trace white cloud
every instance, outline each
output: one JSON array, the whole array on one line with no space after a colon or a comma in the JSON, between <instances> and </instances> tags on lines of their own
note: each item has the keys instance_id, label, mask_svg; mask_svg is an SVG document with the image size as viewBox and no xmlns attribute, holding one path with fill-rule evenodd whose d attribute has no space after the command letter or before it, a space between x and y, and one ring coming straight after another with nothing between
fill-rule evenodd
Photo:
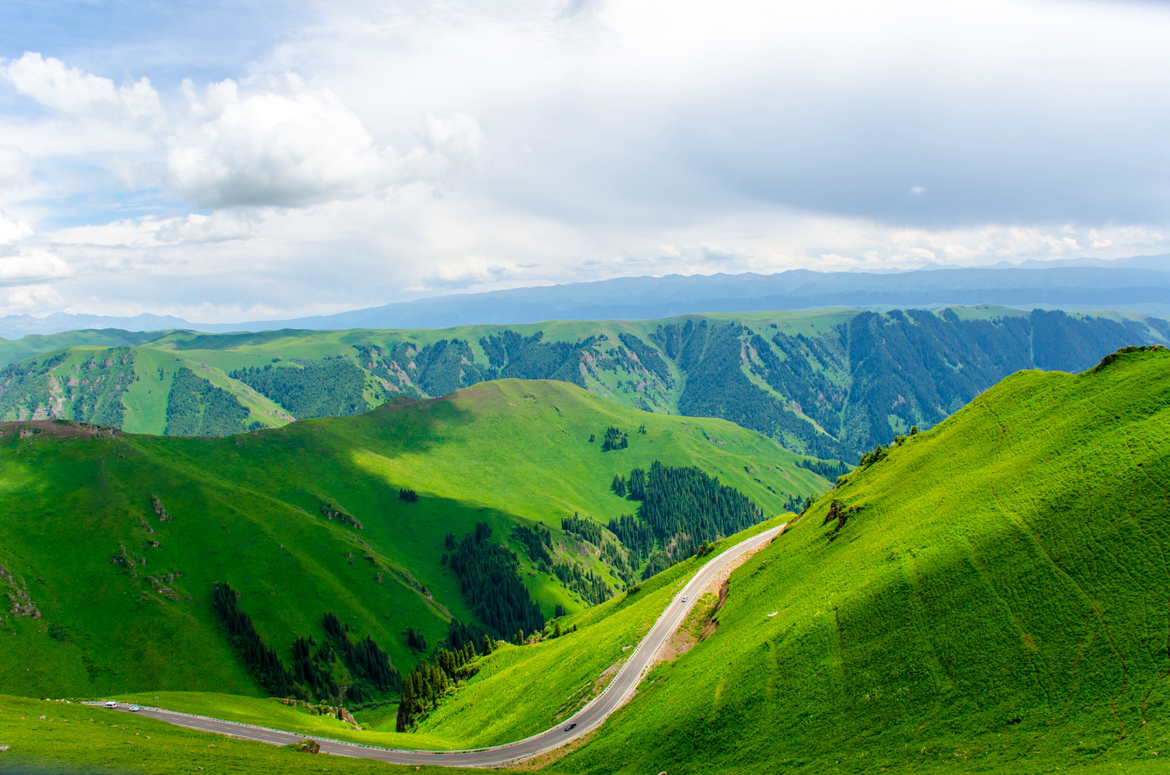
<instances>
[{"instance_id":1,"label":"white cloud","mask_svg":"<svg viewBox=\"0 0 1170 775\"><path fill-rule=\"evenodd\" d=\"M48 234L47 238L55 245L85 246L111 248L147 249L166 245L211 243L245 239L255 234L263 219L255 211L241 210L223 210L207 215L194 213L181 217L127 219L106 224L70 227Z\"/></svg>"},{"instance_id":2,"label":"white cloud","mask_svg":"<svg viewBox=\"0 0 1170 775\"><path fill-rule=\"evenodd\" d=\"M5 314L37 313L50 309L59 309L63 302L63 298L52 286L45 284L33 284L9 288L5 294L6 305L0 307L0 313Z\"/></svg>"},{"instance_id":3,"label":"white cloud","mask_svg":"<svg viewBox=\"0 0 1170 775\"><path fill-rule=\"evenodd\" d=\"M46 108L71 117L115 120L154 121L162 115L162 109L158 94L147 78L118 87L109 79L66 66L64 62L53 57L43 58L40 53L27 52L21 57L0 70L0 74L12 83L18 92L34 99Z\"/></svg>"},{"instance_id":4,"label":"white cloud","mask_svg":"<svg viewBox=\"0 0 1170 775\"><path fill-rule=\"evenodd\" d=\"M21 187L31 182L28 166L28 155L19 148L4 146L0 146L0 189Z\"/></svg>"},{"instance_id":5,"label":"white cloud","mask_svg":"<svg viewBox=\"0 0 1170 775\"><path fill-rule=\"evenodd\" d=\"M256 233L260 219L255 213L241 210L220 210L210 215L192 214L184 218L169 219L160 226L155 234L155 238L160 242L171 243L207 243L246 239Z\"/></svg>"},{"instance_id":6,"label":"white cloud","mask_svg":"<svg viewBox=\"0 0 1170 775\"><path fill-rule=\"evenodd\" d=\"M433 148L450 156L461 156L472 158L480 157L486 149L487 139L475 118L465 113L454 113L445 118L440 118L429 112L425 115L425 126L428 140Z\"/></svg>"},{"instance_id":7,"label":"white cloud","mask_svg":"<svg viewBox=\"0 0 1170 775\"><path fill-rule=\"evenodd\" d=\"M7 246L11 246L34 235L34 230L25 222L9 216L0 210L0 245Z\"/></svg>"},{"instance_id":8,"label":"white cloud","mask_svg":"<svg viewBox=\"0 0 1170 775\"><path fill-rule=\"evenodd\" d=\"M67 278L75 273L58 255L39 249L21 249L17 255L0 257L0 285L27 284L33 282Z\"/></svg>"},{"instance_id":9,"label":"white cloud","mask_svg":"<svg viewBox=\"0 0 1170 775\"><path fill-rule=\"evenodd\" d=\"M142 71L161 84L192 73L165 61L85 53L93 74L37 53L0 64L0 138L28 155L0 150L0 206L24 220L0 221L12 253L33 239L77 272L53 283L71 306L220 316L289 315L368 305L449 289L479 290L637 274L911 267L932 263L970 265L1087 255L1103 258L1170 251L1170 170L1162 127L1170 124L1165 41L1170 31L1170 7L1163 4L996 0L944 4L907 0L889 3L726 0L717 14L701 4L648 0L404 3L341 0L316 5L313 18L268 51L250 48L247 61L215 62L212 76L159 96ZM47 108L31 116L11 98L14 89ZM39 188L2 186L31 171ZM177 198L206 213L174 216ZM91 223L54 232L50 223Z\"/></svg>"},{"instance_id":10,"label":"white cloud","mask_svg":"<svg viewBox=\"0 0 1170 775\"><path fill-rule=\"evenodd\" d=\"M228 80L209 86L205 101L196 100L192 87L187 86L191 115L200 118L199 138L189 144L172 148L166 158L170 185L178 194L202 207L263 206L297 207L326 201L356 198L390 183L397 161L393 149L377 145L358 117L328 89L308 87L295 78L287 78L287 93L261 92L241 97L238 83Z\"/></svg>"}]
</instances>

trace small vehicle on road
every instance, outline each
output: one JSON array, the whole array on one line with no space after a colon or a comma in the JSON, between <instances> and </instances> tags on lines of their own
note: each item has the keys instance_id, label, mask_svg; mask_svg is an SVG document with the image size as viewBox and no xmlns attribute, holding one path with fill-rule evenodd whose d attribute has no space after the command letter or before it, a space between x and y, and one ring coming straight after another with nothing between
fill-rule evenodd
<instances>
[{"instance_id":1,"label":"small vehicle on road","mask_svg":"<svg viewBox=\"0 0 1170 775\"><path fill-rule=\"evenodd\" d=\"M140 707L136 705L132 705L127 709L131 712L138 712L140 709Z\"/></svg>"},{"instance_id":2,"label":"small vehicle on road","mask_svg":"<svg viewBox=\"0 0 1170 775\"><path fill-rule=\"evenodd\" d=\"M117 706L117 702L112 700L104 702L104 707L109 708L116 708Z\"/></svg>"},{"instance_id":3,"label":"small vehicle on road","mask_svg":"<svg viewBox=\"0 0 1170 775\"><path fill-rule=\"evenodd\" d=\"M565 727L563 731L568 732L572 730L577 727L577 723L572 723Z\"/></svg>"},{"instance_id":4,"label":"small vehicle on road","mask_svg":"<svg viewBox=\"0 0 1170 775\"><path fill-rule=\"evenodd\" d=\"M684 603L687 602L687 596L683 595L680 601Z\"/></svg>"}]
</instances>

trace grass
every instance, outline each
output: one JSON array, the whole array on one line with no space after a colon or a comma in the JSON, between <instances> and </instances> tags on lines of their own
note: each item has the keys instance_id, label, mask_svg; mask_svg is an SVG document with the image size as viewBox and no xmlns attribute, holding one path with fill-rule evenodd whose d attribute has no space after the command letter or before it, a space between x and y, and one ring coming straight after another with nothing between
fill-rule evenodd
<instances>
[{"instance_id":1,"label":"grass","mask_svg":"<svg viewBox=\"0 0 1170 775\"><path fill-rule=\"evenodd\" d=\"M799 522L734 574L716 633L680 658L651 672L648 685L587 745L552 766L555 772L1007 772L1164 772L1170 751L1170 565L1170 352L1133 353L1098 371L1074 374L1022 372L1010 377L932 431L921 434L819 501ZM833 500L859 508L839 531L824 521Z\"/></svg>"},{"instance_id":2,"label":"grass","mask_svg":"<svg viewBox=\"0 0 1170 775\"><path fill-rule=\"evenodd\" d=\"M215 692L257 697L260 693L220 631L209 601L213 582L225 580L242 593L241 604L267 642L285 656L297 635L323 636L323 614L333 610L360 637L371 635L404 674L420 658L405 646L405 629L414 626L433 646L443 638L450 618L471 619L453 572L442 563L444 535L469 532L477 521L489 521L502 541L516 525L542 519L561 543L560 517L576 512L605 521L635 507L608 490L614 475L654 461L697 465L754 498L770 514L781 514L785 500L765 487L802 496L828 488L828 483L795 464L798 458L757 434L722 421L653 415L613 404L565 383L503 381L481 384L441 400L390 405L363 416L308 421L226 439L42 434L22 440L11 423L0 440L0 562L14 574L14 585L0 580L0 593L26 589L43 618L0 616L0 691L30 696L79 697L139 692ZM548 616L558 602L574 613L584 608L568 590L524 561L523 577ZM631 434L631 449L606 454L587 438L610 424L647 427L647 435ZM329 502L362 522L362 531L324 518L319 508ZM409 505L397 498L399 487L414 488L421 499ZM172 519L162 522L151 505L156 496ZM70 427L45 423L43 428L69 431Z\"/></svg>"},{"instance_id":3,"label":"grass","mask_svg":"<svg viewBox=\"0 0 1170 775\"><path fill-rule=\"evenodd\" d=\"M436 767L417 768L335 756L312 755L295 752L287 748L190 730L143 717L86 706L0 695L0 743L10 747L0 754L0 772L53 773L148 773L152 775L186 775L200 770L221 775L253 775L257 773L281 773L291 775L299 773L437 773L450 771Z\"/></svg>"},{"instance_id":4,"label":"grass","mask_svg":"<svg viewBox=\"0 0 1170 775\"><path fill-rule=\"evenodd\" d=\"M612 600L568 620L567 625L577 624L578 631L530 647L508 648L488 658L479 673L419 726L420 733L440 735L464 748L494 745L524 738L550 727L571 715L599 693L616 667L648 631L674 595L710 557L694 557L644 582L639 592ZM719 550L783 522L786 517L778 517L722 541Z\"/></svg>"},{"instance_id":5,"label":"grass","mask_svg":"<svg viewBox=\"0 0 1170 775\"><path fill-rule=\"evenodd\" d=\"M458 746L458 742L434 735L394 733L394 720L398 705L391 704L356 714L359 723L364 723L364 716L390 716L389 728L360 730L329 715L312 715L302 708L290 707L273 698L248 697L212 692L141 692L116 695L113 699L142 705L302 734L308 737L333 739L385 747L419 749L450 749Z\"/></svg>"}]
</instances>

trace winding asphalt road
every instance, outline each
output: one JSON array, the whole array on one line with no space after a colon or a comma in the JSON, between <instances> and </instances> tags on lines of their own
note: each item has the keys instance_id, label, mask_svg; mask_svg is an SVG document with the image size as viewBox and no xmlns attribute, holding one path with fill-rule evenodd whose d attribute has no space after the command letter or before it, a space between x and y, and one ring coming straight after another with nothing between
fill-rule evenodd
<instances>
[{"instance_id":1,"label":"winding asphalt road","mask_svg":"<svg viewBox=\"0 0 1170 775\"><path fill-rule=\"evenodd\" d=\"M400 764L482 767L495 766L530 758L560 747L598 727L630 698L653 662L656 655L682 624L701 591L733 560L769 542L781 532L786 524L763 532L733 546L706 563L674 598L605 690L578 712L555 727L519 741L489 748L452 751L430 751L391 749L313 737L320 744L322 753L377 760ZM145 716L188 728L279 745L294 743L306 739L305 735L158 709L142 707L135 715ZM128 711L129 704L118 704L117 711Z\"/></svg>"}]
</instances>

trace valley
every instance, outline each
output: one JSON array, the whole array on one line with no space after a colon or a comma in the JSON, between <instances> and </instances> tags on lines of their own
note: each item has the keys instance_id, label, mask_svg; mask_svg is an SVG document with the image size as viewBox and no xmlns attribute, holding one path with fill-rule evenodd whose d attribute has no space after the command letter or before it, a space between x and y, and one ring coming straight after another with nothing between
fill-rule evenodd
<instances>
[{"instance_id":1,"label":"valley","mask_svg":"<svg viewBox=\"0 0 1170 775\"><path fill-rule=\"evenodd\" d=\"M786 520L788 529L731 574L717 596L698 600L683 627L696 643L652 668L633 698L582 743L539 761L555 773L668 771L807 772L833 771L1004 772L1158 772L1166 735L1170 586L1164 555L1170 543L1170 502L1166 497L1170 353L1161 348L1128 348L1080 374L1020 371L932 429L896 438L796 515L779 515L717 544L712 553ZM443 700L404 734L379 710L354 710L365 731L263 698L212 621L205 628L203 666L236 664L234 695L200 693L191 673L142 675L143 692L119 692L121 700L281 729L303 735L395 748L446 750L508 743L555 725L584 705L668 605L677 604L683 584L711 555L700 551L602 603L565 612L561 637L542 636L475 655ZM168 459L196 458L195 444L245 457L250 444L282 438L287 454L299 432L360 439L396 411L404 416L388 439L419 421L437 446L460 444L490 423L493 393L510 411L551 401L553 415L594 420L571 400L596 408L602 400L567 384L504 381L479 385L444 401L395 404L359 417L306 421L236 439L149 439L73 430L71 439L22 438L26 488L36 467L50 468L49 445L106 445L112 458L135 445L179 445ZM0 720L0 738L19 728L45 762L50 739L81 747L73 761L96 761L88 748L134 772L140 763L105 741L112 723L161 741L152 771L173 772L198 735L143 717L77 716L76 706L57 705L31 728L26 720L42 702L0 697L0 718L23 714L21 725ZM664 443L671 431L680 454L699 455L707 444L738 460L792 456L769 440L722 422L726 446L677 431L692 419L637 413L648 421L646 445ZM249 606L265 638L284 643L296 632L326 636L311 625L312 592L301 592L294 615L287 604ZM305 754L235 740L217 763L301 771ZM373 606L354 577L330 602L354 595L355 633L373 632L403 670L410 661L392 633L357 606ZM67 610L52 607L35 582L24 586L43 618L6 618L19 639L47 647L35 634ZM442 455L407 465L420 483L418 505L446 488ZM288 594L219 570L241 586L243 602ZM458 594L434 580L434 602L473 620ZM441 416L447 403L469 414L450 424L402 411L420 405ZM758 484L708 460L728 480L765 503ZM525 578L535 600L547 606L555 581ZM372 551L377 519L349 504ZM553 488L516 510L520 518L569 491ZM78 684L42 694L97 695L94 685ZM204 676L207 690L233 686L229 672ZM465 484L489 479L457 464L451 470ZM9 472L15 449L0 450L0 471ZM337 771L365 771L361 762L337 760ZM604 516L606 498L622 499L605 489L592 509ZM59 651L52 657L57 668L79 658ZM626 454L639 448L637 437L623 450L596 455ZM578 453L561 452L555 470ZM278 478L271 497L286 497ZM121 655L149 666L141 653ZM525 504L515 489L502 497ZM615 413L632 411L603 401Z\"/></svg>"}]
</instances>

